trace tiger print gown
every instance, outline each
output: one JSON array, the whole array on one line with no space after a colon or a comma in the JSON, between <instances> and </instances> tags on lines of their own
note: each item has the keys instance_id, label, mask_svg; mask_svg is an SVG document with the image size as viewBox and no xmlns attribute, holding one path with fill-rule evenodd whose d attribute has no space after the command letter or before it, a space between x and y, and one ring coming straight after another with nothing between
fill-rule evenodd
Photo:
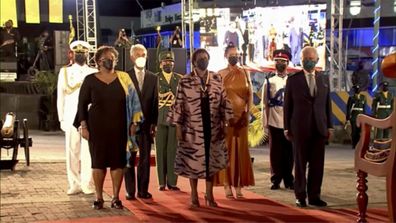
<instances>
[{"instance_id":1,"label":"tiger print gown","mask_svg":"<svg viewBox=\"0 0 396 223\"><path fill-rule=\"evenodd\" d=\"M175 101L168 114L168 122L175 125L179 124L182 128L183 139L178 142L175 161L175 172L177 175L193 179L203 179L213 176L219 171L226 168L228 155L225 142L225 136L224 132L226 124L233 117L233 113L230 102L227 99L225 90L222 83L221 77L218 73L209 72L209 79L206 85L206 90L209 96L210 107L211 131L211 138L208 171L206 171L204 136L201 109L201 97L202 91L200 78L193 72L189 75L185 75L180 81L178 87Z\"/></svg>"}]
</instances>

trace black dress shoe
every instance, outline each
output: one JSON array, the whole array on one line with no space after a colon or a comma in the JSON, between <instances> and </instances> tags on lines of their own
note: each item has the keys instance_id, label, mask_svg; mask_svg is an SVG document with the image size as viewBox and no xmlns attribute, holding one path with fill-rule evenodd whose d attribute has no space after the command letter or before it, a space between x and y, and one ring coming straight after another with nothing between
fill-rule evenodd
<instances>
[{"instance_id":1,"label":"black dress shoe","mask_svg":"<svg viewBox=\"0 0 396 223\"><path fill-rule=\"evenodd\" d=\"M292 184L287 184L289 185L285 185L286 190L287 189L294 190L294 185Z\"/></svg>"},{"instance_id":2,"label":"black dress shoe","mask_svg":"<svg viewBox=\"0 0 396 223\"><path fill-rule=\"evenodd\" d=\"M296 202L296 206L299 207L307 207L307 204L305 199L297 199Z\"/></svg>"},{"instance_id":3,"label":"black dress shoe","mask_svg":"<svg viewBox=\"0 0 396 223\"><path fill-rule=\"evenodd\" d=\"M152 198L152 195L150 193L146 192L147 193L138 193L138 197L144 199L148 199Z\"/></svg>"},{"instance_id":4,"label":"black dress shoe","mask_svg":"<svg viewBox=\"0 0 396 223\"><path fill-rule=\"evenodd\" d=\"M270 189L272 190L276 190L280 189L280 188L279 184L273 184Z\"/></svg>"},{"instance_id":5,"label":"black dress shoe","mask_svg":"<svg viewBox=\"0 0 396 223\"><path fill-rule=\"evenodd\" d=\"M165 191L166 187L164 186L160 186L159 189L159 191Z\"/></svg>"},{"instance_id":6,"label":"black dress shoe","mask_svg":"<svg viewBox=\"0 0 396 223\"><path fill-rule=\"evenodd\" d=\"M136 197L133 195L129 195L127 194L126 196L126 200L136 200Z\"/></svg>"},{"instance_id":7,"label":"black dress shoe","mask_svg":"<svg viewBox=\"0 0 396 223\"><path fill-rule=\"evenodd\" d=\"M310 200L309 199L309 203L308 201L309 205L320 207L326 207L327 205L327 203L319 198L318 199Z\"/></svg>"},{"instance_id":8,"label":"black dress shoe","mask_svg":"<svg viewBox=\"0 0 396 223\"><path fill-rule=\"evenodd\" d=\"M171 186L169 185L167 186L169 190L176 191L181 191L179 190L181 189L176 186Z\"/></svg>"}]
</instances>

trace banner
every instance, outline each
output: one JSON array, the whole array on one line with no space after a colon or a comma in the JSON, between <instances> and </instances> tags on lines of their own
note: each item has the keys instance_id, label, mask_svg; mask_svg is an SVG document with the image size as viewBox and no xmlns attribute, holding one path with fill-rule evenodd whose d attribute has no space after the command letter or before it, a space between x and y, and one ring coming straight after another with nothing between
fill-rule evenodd
<instances>
[{"instance_id":1,"label":"banner","mask_svg":"<svg viewBox=\"0 0 396 223\"><path fill-rule=\"evenodd\" d=\"M181 22L181 5L182 4L178 3L177 4L167 5L167 6L150 9L141 11L141 28L145 28L164 25L179 23Z\"/></svg>"},{"instance_id":2,"label":"banner","mask_svg":"<svg viewBox=\"0 0 396 223\"><path fill-rule=\"evenodd\" d=\"M49 22L52 23L63 23L63 0L49 0Z\"/></svg>"},{"instance_id":3,"label":"banner","mask_svg":"<svg viewBox=\"0 0 396 223\"><path fill-rule=\"evenodd\" d=\"M17 27L18 26L17 13L16 0L0 0L0 25L3 26L5 22L11 19L13 22L13 27Z\"/></svg>"},{"instance_id":4,"label":"banner","mask_svg":"<svg viewBox=\"0 0 396 223\"><path fill-rule=\"evenodd\" d=\"M39 0L25 0L25 13L26 23L34 23L39 24L40 22L40 13Z\"/></svg>"}]
</instances>

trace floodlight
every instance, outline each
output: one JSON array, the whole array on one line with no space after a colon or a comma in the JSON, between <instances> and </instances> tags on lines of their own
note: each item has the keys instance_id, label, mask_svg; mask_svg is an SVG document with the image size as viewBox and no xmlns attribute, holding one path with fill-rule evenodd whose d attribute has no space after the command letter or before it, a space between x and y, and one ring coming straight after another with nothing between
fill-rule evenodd
<instances>
[{"instance_id":1,"label":"floodlight","mask_svg":"<svg viewBox=\"0 0 396 223\"><path fill-rule=\"evenodd\" d=\"M394 9L393 9L396 14L396 0L394 0Z\"/></svg>"},{"instance_id":2,"label":"floodlight","mask_svg":"<svg viewBox=\"0 0 396 223\"><path fill-rule=\"evenodd\" d=\"M361 10L361 0L351 0L350 5L350 6L349 10L351 15L355 16L359 14Z\"/></svg>"}]
</instances>

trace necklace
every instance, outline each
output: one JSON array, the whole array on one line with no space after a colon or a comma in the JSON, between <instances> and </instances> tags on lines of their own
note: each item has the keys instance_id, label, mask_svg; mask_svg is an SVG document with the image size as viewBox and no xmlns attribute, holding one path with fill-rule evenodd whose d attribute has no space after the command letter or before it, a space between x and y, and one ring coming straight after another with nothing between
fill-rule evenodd
<instances>
[{"instance_id":1,"label":"necklace","mask_svg":"<svg viewBox=\"0 0 396 223\"><path fill-rule=\"evenodd\" d=\"M196 70L194 71L195 73L200 79L201 84L200 85L200 89L204 94L207 90L207 86L209 83L210 76L208 71L206 71L206 82L203 86L202 80L203 79L199 76L197 71Z\"/></svg>"}]
</instances>

